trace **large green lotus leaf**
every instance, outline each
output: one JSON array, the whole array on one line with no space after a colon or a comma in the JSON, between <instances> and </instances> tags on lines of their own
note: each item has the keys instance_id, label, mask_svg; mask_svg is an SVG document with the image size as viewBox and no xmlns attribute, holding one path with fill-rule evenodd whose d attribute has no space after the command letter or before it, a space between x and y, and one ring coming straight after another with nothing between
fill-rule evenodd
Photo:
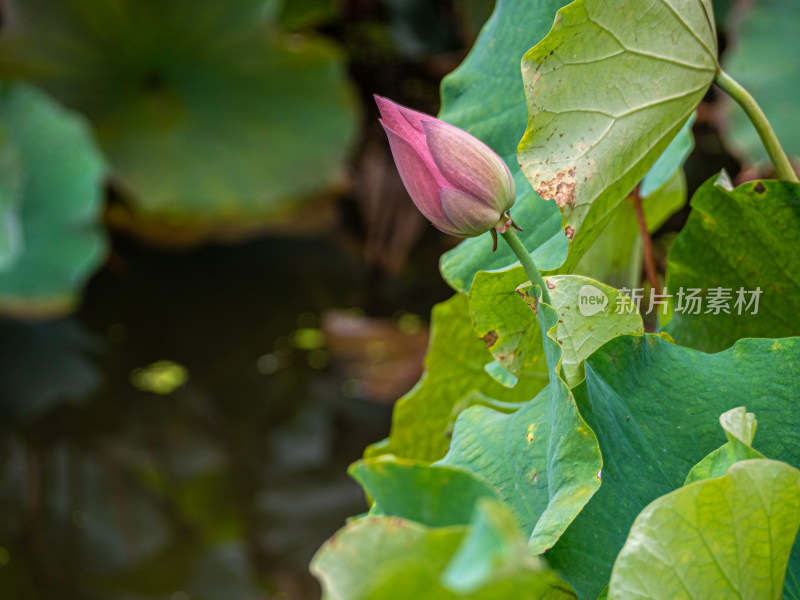
<instances>
[{"instance_id":1,"label":"large green lotus leaf","mask_svg":"<svg viewBox=\"0 0 800 600\"><path fill-rule=\"evenodd\" d=\"M730 44L722 59L727 72L750 92L759 104L775 130L786 152L795 157L800 157L800 117L797 110L798 81L800 81L800 63L796 60L800 52L800 38L797 34L797 24L800 20L800 3L780 0L761 0L757 2L735 4L728 18L728 39ZM767 153L754 127L740 106L730 98L726 98L724 109L729 126L723 131L723 140L743 158L750 163L768 163Z\"/></svg>"},{"instance_id":2,"label":"large green lotus leaf","mask_svg":"<svg viewBox=\"0 0 800 600\"><path fill-rule=\"evenodd\" d=\"M451 422L453 410L469 392L478 391L491 398L505 402L526 402L535 396L547 383L546 377L538 373L524 374L513 388L505 387L488 374L484 367L493 360L484 341L475 335L467 310L467 298L460 294L434 307L432 317L431 340L425 362L426 372L414 388L397 402L394 409L391 432L388 439L367 448L365 456L371 457L383 454L393 454L400 457L434 462L445 455L449 446L448 426Z\"/></svg>"},{"instance_id":3,"label":"large green lotus leaf","mask_svg":"<svg viewBox=\"0 0 800 600\"><path fill-rule=\"evenodd\" d=\"M0 310L28 316L50 316L66 312L72 308L84 283L105 257L106 241L99 224L102 205L105 164L84 121L76 115L63 109L36 89L25 85L0 84L0 170L11 178L0 183L0 191L17 196L3 206L3 215L9 220L3 223L4 259L0 272Z\"/></svg>"},{"instance_id":4,"label":"large green lotus leaf","mask_svg":"<svg viewBox=\"0 0 800 600\"><path fill-rule=\"evenodd\" d=\"M582 257L575 269L576 272L604 282L616 288L637 288L640 284L643 258L640 230L633 198L630 194L614 211L614 215L595 241ZM685 124L640 183L639 190L645 222L650 233L655 232L667 219L684 206L687 198L686 182L682 166L695 145L691 127L695 120L696 112Z\"/></svg>"},{"instance_id":5,"label":"large green lotus leaf","mask_svg":"<svg viewBox=\"0 0 800 600\"><path fill-rule=\"evenodd\" d=\"M531 551L540 552L552 545L560 534L585 504L587 499L596 489L592 480L597 481L599 455L595 453L592 460L586 461L584 440L577 436L570 436L568 442L559 448L559 456L548 457L548 450L553 433L553 416L550 404L550 390L545 389L533 400L513 414L506 414L481 406L472 407L461 413L456 425L450 451L440 464L457 466L470 471L490 484L513 511L529 538ZM563 489L550 489L548 478L549 470L566 468L574 469L574 476L561 481L567 483Z\"/></svg>"},{"instance_id":6,"label":"large green lotus leaf","mask_svg":"<svg viewBox=\"0 0 800 600\"><path fill-rule=\"evenodd\" d=\"M686 0L613 3L602 0L578 0L560 10L550 34L525 55L522 66L530 119L517 153L522 169L539 196L557 203L563 215L562 227L570 241L569 255L563 269L572 269L612 217L615 208L642 179L694 111L710 85L717 71L717 45L711 0Z\"/></svg>"},{"instance_id":7,"label":"large green lotus leaf","mask_svg":"<svg viewBox=\"0 0 800 600\"><path fill-rule=\"evenodd\" d=\"M376 458L359 461L350 467L349 473L362 487L374 503L370 514L395 516L414 521L430 527L441 527L453 525L465 525L470 523L478 500L485 497L495 498L497 494L492 488L469 472L447 465L435 465L388 456L381 456Z\"/></svg>"},{"instance_id":8,"label":"large green lotus leaf","mask_svg":"<svg viewBox=\"0 0 800 600\"><path fill-rule=\"evenodd\" d=\"M557 10L566 4L566 0L498 0L493 13L464 62L442 81L442 106L439 117L470 132L493 148L504 160L515 177L517 200L511 212L515 220L524 230L519 236L541 270L553 270L563 263L567 249L566 238L560 230L560 214L552 204L544 201L535 194L519 168L516 157L516 148L528 118L524 91L520 73L520 60L527 51L547 34ZM500 269L517 263L517 259L505 243L500 243L497 251L493 253L491 240L487 234L463 242L442 256L441 271L446 281L457 291L465 293L470 289L475 274L481 270Z\"/></svg>"},{"instance_id":9,"label":"large green lotus leaf","mask_svg":"<svg viewBox=\"0 0 800 600\"><path fill-rule=\"evenodd\" d=\"M526 551L524 541L512 517L499 501L482 501L478 506L473 525L433 529L394 517L370 517L352 522L339 532L320 549L311 564L311 572L321 580L324 600L395 600L399 598L413 598L417 600L506 600L511 597L523 600L558 600L575 598L573 591L539 560Z\"/></svg>"},{"instance_id":10,"label":"large green lotus leaf","mask_svg":"<svg viewBox=\"0 0 800 600\"><path fill-rule=\"evenodd\" d=\"M596 598L610 578L611 568L634 520L649 502L682 486L693 466L726 441L718 421L719 414L742 405L759 417L759 430L767 433L756 438L757 447L766 456L800 466L800 419L797 415L797 373L800 366L800 337L775 340L742 340L726 351L710 355L669 343L655 335L640 337L616 337L586 360L586 381L573 391L583 416L598 438L604 462L601 487L546 557L583 598ZM800 571L800 556L792 557L791 568L796 577Z\"/></svg>"},{"instance_id":11,"label":"large green lotus leaf","mask_svg":"<svg viewBox=\"0 0 800 600\"><path fill-rule=\"evenodd\" d=\"M685 481L684 486L699 480L723 476L734 463L743 460L766 458L752 447L756 429L756 419L754 414L746 412L745 407L738 407L723 413L720 417L720 422L725 432L728 442L708 455L691 469Z\"/></svg>"},{"instance_id":12,"label":"large green lotus leaf","mask_svg":"<svg viewBox=\"0 0 800 600\"><path fill-rule=\"evenodd\" d=\"M696 599L735 600L779 600L783 595L783 583L790 552L800 523L800 470L781 462L757 459L735 463L724 476L695 483L659 498L646 507L634 522L629 537L614 566L610 583L609 600L645 598L656 600Z\"/></svg>"},{"instance_id":13,"label":"large green lotus leaf","mask_svg":"<svg viewBox=\"0 0 800 600\"><path fill-rule=\"evenodd\" d=\"M566 384L572 388L583 379L583 361L605 342L619 335L641 335L644 331L642 319L626 295L611 287L583 276L561 275L545 278L552 304L559 316L554 336L561 348L561 367ZM533 296L522 285L528 280L522 267L515 267L501 272L478 272L469 295L469 308L475 329L499 363L516 375L542 369L544 354L537 318L533 309ZM604 306L583 304L591 294L605 301Z\"/></svg>"},{"instance_id":14,"label":"large green lotus leaf","mask_svg":"<svg viewBox=\"0 0 800 600\"><path fill-rule=\"evenodd\" d=\"M666 284L672 296L673 316L664 329L680 344L706 351L717 351L728 347L736 340L747 337L780 337L800 334L800 321L796 317L800 312L800 255L796 249L800 231L800 184L771 181L749 182L732 190L719 180L706 182L695 194L691 202L693 210L686 225L674 242L667 263ZM686 294L691 289L700 289L703 302L699 314L693 314L697 307L684 302L689 310L677 310L677 293L682 287ZM709 307L709 300L721 287L720 297L727 295L727 313ZM761 290L755 315L755 303L748 307L757 289Z\"/></svg>"},{"instance_id":15,"label":"large green lotus leaf","mask_svg":"<svg viewBox=\"0 0 800 600\"><path fill-rule=\"evenodd\" d=\"M560 294L576 299L578 288L571 289L573 276L552 277L547 280L553 306L542 303L540 289L527 283L515 289L514 284L525 274L518 268L503 273L487 274L479 273L473 288L482 284L485 274L489 302L484 308L490 318L495 317L501 333L483 334L488 344L510 334L513 339L519 339L518 328L525 329L525 337L545 339L544 356L550 383L537 397L511 416L479 406L468 409L461 414L456 424L450 451L442 462L467 469L489 483L513 508L529 536L530 551L539 553L551 547L600 485L602 462L594 435L581 418L568 385L560 372L570 372L573 365L569 352L575 348L565 343L561 336L581 338L592 326L583 328L569 317ZM493 312L497 302L503 299L502 289L514 296L521 294L513 302L527 304L528 314L517 312L519 305ZM501 314L516 314L511 328L501 320ZM540 331L530 330L529 322L536 322ZM597 316L598 325L606 320ZM493 287L491 276L499 285ZM590 281L580 277L582 283Z\"/></svg>"},{"instance_id":16,"label":"large green lotus leaf","mask_svg":"<svg viewBox=\"0 0 800 600\"><path fill-rule=\"evenodd\" d=\"M341 179L343 163L356 131L356 107L340 53L329 44L309 37L283 36L270 29L270 3L259 0L224 2L184 0L11 0L11 26L1 45L0 71L36 81L69 106L89 116L125 196L142 217L215 228L231 222L269 218Z\"/></svg>"}]
</instances>

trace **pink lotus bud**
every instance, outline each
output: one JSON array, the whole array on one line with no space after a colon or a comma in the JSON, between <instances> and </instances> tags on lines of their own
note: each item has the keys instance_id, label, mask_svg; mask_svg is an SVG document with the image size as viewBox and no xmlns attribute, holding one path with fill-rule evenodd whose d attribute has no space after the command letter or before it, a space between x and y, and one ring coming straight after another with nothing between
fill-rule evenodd
<instances>
[{"instance_id":1,"label":"pink lotus bud","mask_svg":"<svg viewBox=\"0 0 800 600\"><path fill-rule=\"evenodd\" d=\"M445 233L459 237L473 237L495 229L503 233L513 224L507 212L515 203L515 188L512 175L502 159L484 143L462 130L432 116L412 110L379 96L374 96L382 117L381 122L388 137L397 168L408 192L417 207L432 224Z\"/></svg>"}]
</instances>

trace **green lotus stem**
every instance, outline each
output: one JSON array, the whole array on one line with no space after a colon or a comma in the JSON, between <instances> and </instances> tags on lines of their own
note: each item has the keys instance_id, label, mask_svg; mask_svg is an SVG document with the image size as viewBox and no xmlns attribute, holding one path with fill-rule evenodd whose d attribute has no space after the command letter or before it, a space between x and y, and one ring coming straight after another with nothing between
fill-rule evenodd
<instances>
[{"instance_id":1,"label":"green lotus stem","mask_svg":"<svg viewBox=\"0 0 800 600\"><path fill-rule=\"evenodd\" d=\"M531 256L517 236L516 232L513 228L509 228L506 232L501 234L503 238L519 260L529 278L531 283L540 287L542 294L541 301L549 305L552 305L546 285L534 261Z\"/></svg>"},{"instance_id":2,"label":"green lotus stem","mask_svg":"<svg viewBox=\"0 0 800 600\"><path fill-rule=\"evenodd\" d=\"M780 179L791 182L800 183L796 174L775 133L762 110L748 91L720 68L715 79L716 84L733 98L744 110L748 117L755 127Z\"/></svg>"}]
</instances>

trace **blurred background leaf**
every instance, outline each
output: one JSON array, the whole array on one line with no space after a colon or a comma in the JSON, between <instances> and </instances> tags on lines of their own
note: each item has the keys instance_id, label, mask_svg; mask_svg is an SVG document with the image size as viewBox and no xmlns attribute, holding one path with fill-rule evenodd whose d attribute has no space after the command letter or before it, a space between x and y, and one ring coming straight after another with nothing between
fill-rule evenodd
<instances>
[{"instance_id":1,"label":"blurred background leaf","mask_svg":"<svg viewBox=\"0 0 800 600\"><path fill-rule=\"evenodd\" d=\"M225 3L181 0L166 3L149 0L56 1L12 1L9 12L9 29L0 48L3 58L0 73L36 81L65 104L88 115L112 167L117 191L136 214L152 220L216 227L225 224L267 220L318 193L342 184L344 162L355 138L357 110L339 49L321 38L280 32L275 2L241 0Z\"/></svg>"},{"instance_id":2,"label":"blurred background leaf","mask_svg":"<svg viewBox=\"0 0 800 600\"><path fill-rule=\"evenodd\" d=\"M29 316L61 314L74 307L81 288L104 259L107 239L99 226L105 170L105 163L91 136L90 131L81 117L63 109L31 86L2 84L0 91L0 170L5 176L0 184L0 209L7 218L0 229L0 311Z\"/></svg>"}]
</instances>

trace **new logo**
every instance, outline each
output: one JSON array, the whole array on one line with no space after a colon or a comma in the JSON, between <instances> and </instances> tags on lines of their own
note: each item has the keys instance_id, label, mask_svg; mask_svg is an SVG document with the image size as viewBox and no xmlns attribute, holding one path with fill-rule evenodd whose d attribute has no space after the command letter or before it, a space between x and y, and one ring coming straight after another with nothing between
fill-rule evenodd
<instances>
[{"instance_id":1,"label":"new logo","mask_svg":"<svg viewBox=\"0 0 800 600\"><path fill-rule=\"evenodd\" d=\"M583 285L578 292L578 306L581 313L585 316L592 316L603 311L608 304L608 298L602 291L591 285Z\"/></svg>"}]
</instances>

